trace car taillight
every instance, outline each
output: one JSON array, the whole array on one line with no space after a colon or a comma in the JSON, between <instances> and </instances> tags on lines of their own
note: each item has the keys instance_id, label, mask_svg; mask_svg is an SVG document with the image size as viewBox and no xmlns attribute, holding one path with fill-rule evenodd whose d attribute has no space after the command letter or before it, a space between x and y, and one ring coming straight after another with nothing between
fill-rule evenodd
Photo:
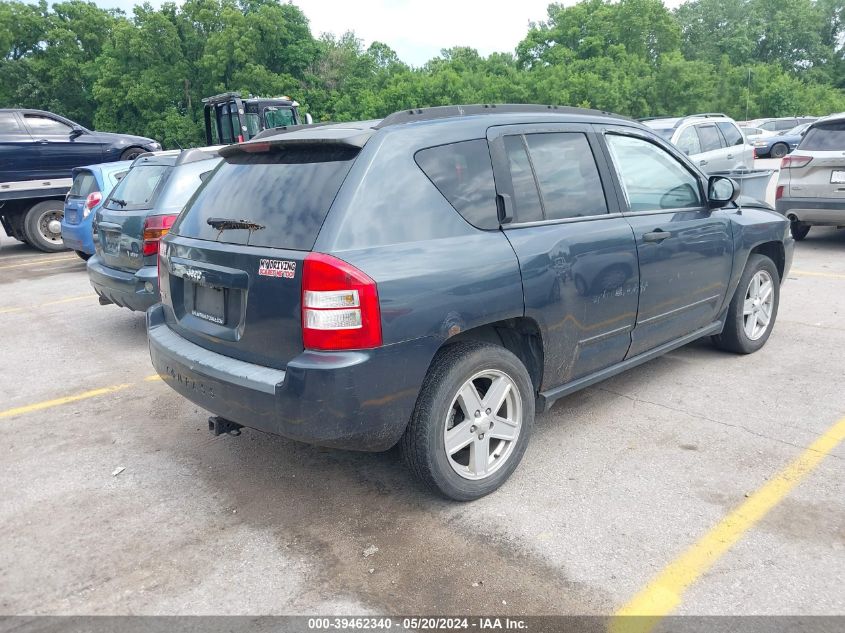
<instances>
[{"instance_id":1,"label":"car taillight","mask_svg":"<svg viewBox=\"0 0 845 633\"><path fill-rule=\"evenodd\" d=\"M804 167L812 161L812 157L808 156L802 156L788 155L782 159L781 165L781 169L792 169Z\"/></svg>"},{"instance_id":2,"label":"car taillight","mask_svg":"<svg viewBox=\"0 0 845 633\"><path fill-rule=\"evenodd\" d=\"M158 254L160 239L166 235L178 216L176 215L159 215L155 216L150 216L145 219L143 230L143 255L146 256Z\"/></svg>"},{"instance_id":3,"label":"car taillight","mask_svg":"<svg viewBox=\"0 0 845 633\"><path fill-rule=\"evenodd\" d=\"M102 194L98 191L94 191L89 194L86 199L83 210L83 217L87 217L91 212L95 206L96 206L101 202L102 198Z\"/></svg>"},{"instance_id":4,"label":"car taillight","mask_svg":"<svg viewBox=\"0 0 845 633\"><path fill-rule=\"evenodd\" d=\"M367 275L350 264L329 255L311 252L304 260L302 283L302 332L304 348L315 350L341 350L374 348L382 345L380 308L376 283Z\"/></svg>"},{"instance_id":5,"label":"car taillight","mask_svg":"<svg viewBox=\"0 0 845 633\"><path fill-rule=\"evenodd\" d=\"M757 154L757 150L758 149L754 148L752 150L752 157L755 161L758 157Z\"/></svg>"},{"instance_id":6,"label":"car taillight","mask_svg":"<svg viewBox=\"0 0 845 633\"><path fill-rule=\"evenodd\" d=\"M776 189L775 201L776 200L778 200L782 198L784 193L784 185L778 185Z\"/></svg>"}]
</instances>

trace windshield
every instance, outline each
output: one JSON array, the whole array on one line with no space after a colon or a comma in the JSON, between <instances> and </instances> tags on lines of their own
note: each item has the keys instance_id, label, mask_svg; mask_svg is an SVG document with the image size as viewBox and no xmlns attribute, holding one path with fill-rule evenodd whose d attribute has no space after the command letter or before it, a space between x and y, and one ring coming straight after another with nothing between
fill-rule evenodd
<instances>
[{"instance_id":1,"label":"windshield","mask_svg":"<svg viewBox=\"0 0 845 633\"><path fill-rule=\"evenodd\" d=\"M805 124L801 124L790 129L779 133L780 136L789 135L800 135L810 124L806 122Z\"/></svg>"},{"instance_id":2,"label":"windshield","mask_svg":"<svg viewBox=\"0 0 845 633\"><path fill-rule=\"evenodd\" d=\"M110 195L104 206L111 210L136 210L152 208L156 198L173 167L168 165L138 165L132 169L117 185Z\"/></svg>"},{"instance_id":3,"label":"windshield","mask_svg":"<svg viewBox=\"0 0 845 633\"><path fill-rule=\"evenodd\" d=\"M243 244L247 241L246 230L233 228L221 230L208 224L208 220L215 219L255 224L263 227L248 233L248 245L310 251L332 203L357 154L357 149L344 147L298 148L275 146L265 153L239 153L228 157L205 183L171 230L175 234L201 239Z\"/></svg>"},{"instance_id":4,"label":"windshield","mask_svg":"<svg viewBox=\"0 0 845 633\"><path fill-rule=\"evenodd\" d=\"M91 193L99 189L98 184L94 175L92 172L86 170L78 172L74 178L72 186L68 194L69 197L78 197L85 198Z\"/></svg>"}]
</instances>

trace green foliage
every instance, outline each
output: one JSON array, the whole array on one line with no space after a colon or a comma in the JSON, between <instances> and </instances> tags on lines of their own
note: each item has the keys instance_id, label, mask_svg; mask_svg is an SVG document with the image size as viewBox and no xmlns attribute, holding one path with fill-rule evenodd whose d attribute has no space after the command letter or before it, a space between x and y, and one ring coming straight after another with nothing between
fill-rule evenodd
<instances>
[{"instance_id":1,"label":"green foliage","mask_svg":"<svg viewBox=\"0 0 845 633\"><path fill-rule=\"evenodd\" d=\"M367 48L353 33L313 37L306 16L295 5L274 0L186 0L181 6L168 1L158 10L147 4L137 5L130 17L81 0L68 0L48 6L45 1L0 0L0 105L45 108L97 128L152 136L170 147L202 144L202 97L229 90L268 96L291 95L319 121L377 118L401 109L458 103L550 103L591 107L636 117L717 110L738 118L845 111L845 59L842 44L845 34L845 9L841 0L690 0L672 12L659 0L584 0L574 5L550 4L546 23L532 24L513 53L496 53L485 57L469 47L448 48L419 68L410 68L386 43L374 42Z\"/></svg>"}]
</instances>

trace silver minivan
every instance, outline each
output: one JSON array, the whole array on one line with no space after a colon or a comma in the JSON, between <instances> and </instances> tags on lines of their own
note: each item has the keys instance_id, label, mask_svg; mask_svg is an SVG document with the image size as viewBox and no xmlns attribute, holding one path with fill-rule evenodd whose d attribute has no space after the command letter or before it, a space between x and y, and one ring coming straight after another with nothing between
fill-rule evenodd
<instances>
[{"instance_id":1,"label":"silver minivan","mask_svg":"<svg viewBox=\"0 0 845 633\"><path fill-rule=\"evenodd\" d=\"M805 238L812 225L823 225L845 227L845 112L818 120L810 126L796 149L789 155L783 158L776 194L776 209L791 220L791 233L797 241Z\"/></svg>"},{"instance_id":2,"label":"silver minivan","mask_svg":"<svg viewBox=\"0 0 845 633\"><path fill-rule=\"evenodd\" d=\"M743 134L734 120L721 113L706 113L677 118L662 118L643 119L642 122L653 129L658 134L686 153L694 163L706 173L722 172L738 170L749 170L753 168L754 148L747 143Z\"/></svg>"}]
</instances>

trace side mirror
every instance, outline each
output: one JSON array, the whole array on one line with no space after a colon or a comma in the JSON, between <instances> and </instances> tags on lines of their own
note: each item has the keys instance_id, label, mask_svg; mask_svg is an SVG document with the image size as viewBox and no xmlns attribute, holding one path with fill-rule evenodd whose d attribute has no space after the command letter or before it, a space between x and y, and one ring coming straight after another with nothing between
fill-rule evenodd
<instances>
[{"instance_id":1,"label":"side mirror","mask_svg":"<svg viewBox=\"0 0 845 633\"><path fill-rule=\"evenodd\" d=\"M71 132L68 134L71 140L75 139L81 136L86 133L83 127L76 126L72 128Z\"/></svg>"},{"instance_id":2,"label":"side mirror","mask_svg":"<svg viewBox=\"0 0 845 633\"><path fill-rule=\"evenodd\" d=\"M306 112L305 117L306 124L310 125L313 124L313 118L311 114Z\"/></svg>"},{"instance_id":3,"label":"side mirror","mask_svg":"<svg viewBox=\"0 0 845 633\"><path fill-rule=\"evenodd\" d=\"M740 190L735 181L730 178L722 176L711 176L708 181L708 203L710 208L721 208L726 206L732 202L738 197Z\"/></svg>"}]
</instances>

